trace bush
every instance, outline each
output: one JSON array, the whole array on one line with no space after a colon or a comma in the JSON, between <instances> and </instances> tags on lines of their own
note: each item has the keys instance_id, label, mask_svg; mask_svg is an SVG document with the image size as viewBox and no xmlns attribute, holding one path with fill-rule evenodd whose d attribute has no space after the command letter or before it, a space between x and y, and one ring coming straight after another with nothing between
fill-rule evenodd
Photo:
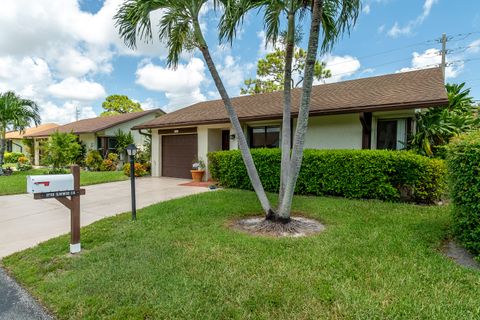
<instances>
[{"instance_id":1,"label":"bush","mask_svg":"<svg viewBox=\"0 0 480 320\"><path fill-rule=\"evenodd\" d=\"M369 198L393 201L405 200L420 203L432 203L440 199L444 193L446 186L446 168L443 160L431 159L405 151L367 150L305 150L302 166L296 188L296 194L313 195L326 195L341 196L349 198ZM213 179L218 180L223 186L244 189L252 189L239 150L208 153L210 173ZM252 155L265 189L270 192L278 192L279 187L281 154L279 149L252 149Z\"/></svg>"},{"instance_id":2,"label":"bush","mask_svg":"<svg viewBox=\"0 0 480 320\"><path fill-rule=\"evenodd\" d=\"M85 161L86 166L92 171L99 171L102 164L103 159L99 151L95 150L91 150L87 152L87 153Z\"/></svg>"},{"instance_id":3,"label":"bush","mask_svg":"<svg viewBox=\"0 0 480 320\"><path fill-rule=\"evenodd\" d=\"M52 165L53 169L57 169L62 168L70 164L75 163L76 160L81 153L82 148L78 140L77 136L71 133L63 133L57 131L50 136L45 146L44 145L45 156L44 160L47 165Z\"/></svg>"},{"instance_id":4,"label":"bush","mask_svg":"<svg viewBox=\"0 0 480 320\"><path fill-rule=\"evenodd\" d=\"M146 175L147 173L143 165L139 163L135 163L134 165L134 169L135 177L140 177ZM128 163L123 166L123 170L124 174L130 177L130 163Z\"/></svg>"},{"instance_id":5,"label":"bush","mask_svg":"<svg viewBox=\"0 0 480 320\"><path fill-rule=\"evenodd\" d=\"M118 161L119 155L115 153L109 153L106 160L105 158L100 165L100 171L116 171L119 159Z\"/></svg>"},{"instance_id":6,"label":"bush","mask_svg":"<svg viewBox=\"0 0 480 320\"><path fill-rule=\"evenodd\" d=\"M25 157L26 156L22 153L16 152L5 152L4 155L4 163L17 163L19 158L21 157Z\"/></svg>"},{"instance_id":7,"label":"bush","mask_svg":"<svg viewBox=\"0 0 480 320\"><path fill-rule=\"evenodd\" d=\"M18 171L26 171L32 169L32 166L28 158L24 156L18 158L18 161L16 166Z\"/></svg>"},{"instance_id":8,"label":"bush","mask_svg":"<svg viewBox=\"0 0 480 320\"><path fill-rule=\"evenodd\" d=\"M480 131L465 134L453 139L447 148L447 161L450 174L450 186L451 196L453 203L454 229L458 238L466 248L476 254L480 254Z\"/></svg>"}]
</instances>

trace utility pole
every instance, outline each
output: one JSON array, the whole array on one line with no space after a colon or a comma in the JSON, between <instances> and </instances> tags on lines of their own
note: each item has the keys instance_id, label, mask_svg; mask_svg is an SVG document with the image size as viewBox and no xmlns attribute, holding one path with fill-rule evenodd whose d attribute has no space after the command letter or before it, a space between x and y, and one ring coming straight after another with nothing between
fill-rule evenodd
<instances>
[{"instance_id":1,"label":"utility pole","mask_svg":"<svg viewBox=\"0 0 480 320\"><path fill-rule=\"evenodd\" d=\"M441 67L444 79L445 82L445 77L446 59L446 46L447 38L445 33L443 33L442 36L441 41L442 45L441 58Z\"/></svg>"},{"instance_id":2,"label":"utility pole","mask_svg":"<svg viewBox=\"0 0 480 320\"><path fill-rule=\"evenodd\" d=\"M80 111L78 106L76 106L75 109L75 117L76 121L79 121Z\"/></svg>"}]
</instances>

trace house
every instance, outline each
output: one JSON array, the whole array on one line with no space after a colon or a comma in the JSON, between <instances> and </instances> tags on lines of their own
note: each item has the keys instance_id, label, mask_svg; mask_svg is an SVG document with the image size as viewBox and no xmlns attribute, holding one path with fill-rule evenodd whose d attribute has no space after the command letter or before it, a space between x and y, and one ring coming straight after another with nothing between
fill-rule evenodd
<instances>
[{"instance_id":1,"label":"house","mask_svg":"<svg viewBox=\"0 0 480 320\"><path fill-rule=\"evenodd\" d=\"M26 136L40 132L58 127L60 125L53 123L46 123L36 127L28 128L23 131L11 131L6 133L7 152L17 152L22 153L28 157L31 157L30 152L30 148L25 144L23 140Z\"/></svg>"},{"instance_id":2,"label":"house","mask_svg":"<svg viewBox=\"0 0 480 320\"><path fill-rule=\"evenodd\" d=\"M415 114L424 108L448 105L443 74L440 68L427 69L313 86L312 92L309 125L305 144L305 148L324 149L391 149L396 150L404 148L408 135L415 131ZM132 129L152 129L152 175L185 178L189 177L192 160L197 156L206 161L207 153L212 151L238 149L236 133L231 126L222 99L198 103L136 126ZM283 92L276 92L232 98L232 103L237 113L251 148L265 148L279 147L281 143L281 122L283 106ZM292 127L295 128L302 89L292 89Z\"/></svg>"},{"instance_id":3,"label":"house","mask_svg":"<svg viewBox=\"0 0 480 320\"><path fill-rule=\"evenodd\" d=\"M35 140L35 150L34 165L40 165L41 149L39 145L55 132L72 133L78 136L80 141L84 144L87 150L99 150L104 156L109 152L115 152L116 148L116 134L119 130L125 133L131 132L136 145L142 145L146 138L147 133L140 131L133 131L130 129L134 126L154 119L166 113L159 109L155 109L138 112L84 119L53 128L27 135Z\"/></svg>"}]
</instances>

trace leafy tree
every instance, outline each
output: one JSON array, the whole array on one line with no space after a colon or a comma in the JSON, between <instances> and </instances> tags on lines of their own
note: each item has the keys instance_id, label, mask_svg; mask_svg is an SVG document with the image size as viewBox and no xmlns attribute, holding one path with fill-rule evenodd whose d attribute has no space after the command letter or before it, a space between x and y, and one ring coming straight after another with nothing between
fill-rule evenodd
<instances>
[{"instance_id":1,"label":"leafy tree","mask_svg":"<svg viewBox=\"0 0 480 320\"><path fill-rule=\"evenodd\" d=\"M459 84L447 84L446 88L449 102L448 106L441 108L440 107L430 108L425 112L417 114L417 129L415 135L409 140L409 147L418 153L428 156L438 156L443 157L444 153L444 146L449 142L451 138L459 134L480 127L480 121L478 114L478 106L474 106L474 101L470 94L470 89L465 89L465 83Z\"/></svg>"},{"instance_id":2,"label":"leafy tree","mask_svg":"<svg viewBox=\"0 0 480 320\"><path fill-rule=\"evenodd\" d=\"M131 100L125 95L109 95L102 104L102 107L105 111L100 114L100 116L107 116L111 115L128 113L135 112L143 111L140 104Z\"/></svg>"},{"instance_id":3,"label":"leafy tree","mask_svg":"<svg viewBox=\"0 0 480 320\"><path fill-rule=\"evenodd\" d=\"M32 100L22 98L11 91L0 94L0 175L3 174L2 166L4 162L4 156L6 148L6 140L5 138L7 130L19 131L23 131L32 123L38 126L41 122L40 118L38 105Z\"/></svg>"},{"instance_id":4,"label":"leafy tree","mask_svg":"<svg viewBox=\"0 0 480 320\"><path fill-rule=\"evenodd\" d=\"M45 154L44 163L52 166L54 170L62 169L66 166L75 162L81 153L82 149L81 145L78 141L77 136L71 133L62 133L57 131L50 136L44 147Z\"/></svg>"},{"instance_id":5,"label":"leafy tree","mask_svg":"<svg viewBox=\"0 0 480 320\"><path fill-rule=\"evenodd\" d=\"M264 23L268 40L275 42L279 35L280 20L286 15L288 20L285 60L284 95L285 100L283 124L283 131L291 132L284 124L290 123L292 66L294 47L295 20L311 12L311 24L305 66L303 85L303 93L300 107L292 154L290 158L290 145L285 148L286 142L282 143L282 152L289 157L282 156L282 181L279 210L275 212L267 198L253 161L245 136L229 96L219 75L200 27L199 14L207 0L127 0L120 8L115 17L120 34L129 47L136 48L137 37L149 41L153 38L152 25L159 25L159 38L166 43L168 51L167 64L176 68L181 53L185 50L199 49L205 60L237 136L241 153L250 180L265 213L266 218L284 223L289 222L293 193L301 164L309 111L311 92L314 76L314 68L319 45L319 36L323 35L322 50L328 50L340 36L354 25L360 9L360 0L315 0L311 1L277 0L214 0L214 9L223 8L223 14L220 20L220 39L233 41L238 26L247 12L252 9L265 8ZM163 9L163 15L160 21L150 22L150 12ZM288 171L284 177L283 171L284 167Z\"/></svg>"},{"instance_id":6,"label":"leafy tree","mask_svg":"<svg viewBox=\"0 0 480 320\"><path fill-rule=\"evenodd\" d=\"M285 51L279 48L277 48L274 52L267 54L265 58L260 59L257 63L257 75L255 79L246 79L244 83L246 87L241 89L241 94L253 94L279 91L283 89L285 80L285 75L284 71L285 67ZM296 48L294 54L292 70L291 88L297 88L303 83L304 77L303 72L305 68L306 55L306 51L300 48ZM330 70L326 69L326 64L317 60L315 61L314 74L314 79L318 81L319 80L331 77L331 73Z\"/></svg>"}]
</instances>

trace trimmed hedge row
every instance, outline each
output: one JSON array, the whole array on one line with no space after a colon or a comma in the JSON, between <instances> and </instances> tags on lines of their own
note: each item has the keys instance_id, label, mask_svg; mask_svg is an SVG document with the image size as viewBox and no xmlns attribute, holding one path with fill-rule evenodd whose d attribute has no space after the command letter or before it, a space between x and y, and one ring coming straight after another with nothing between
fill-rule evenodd
<instances>
[{"instance_id":1,"label":"trimmed hedge row","mask_svg":"<svg viewBox=\"0 0 480 320\"><path fill-rule=\"evenodd\" d=\"M451 196L453 203L454 227L456 235L466 248L475 253L480 255L480 131L465 134L453 139L447 148L447 160L449 171Z\"/></svg>"},{"instance_id":2,"label":"trimmed hedge row","mask_svg":"<svg viewBox=\"0 0 480 320\"><path fill-rule=\"evenodd\" d=\"M446 166L442 160L432 159L407 152L376 150L305 150L303 163L296 188L296 194L313 195L326 195L341 196L349 198L363 198L393 201L405 200L420 203L432 203L440 199L444 193L446 186ZM222 186L243 189L252 189L239 150L213 152L208 154L210 173L213 179L219 181ZM252 155L264 187L268 192L278 192L279 187L281 154L279 149L251 149Z\"/></svg>"}]
</instances>

